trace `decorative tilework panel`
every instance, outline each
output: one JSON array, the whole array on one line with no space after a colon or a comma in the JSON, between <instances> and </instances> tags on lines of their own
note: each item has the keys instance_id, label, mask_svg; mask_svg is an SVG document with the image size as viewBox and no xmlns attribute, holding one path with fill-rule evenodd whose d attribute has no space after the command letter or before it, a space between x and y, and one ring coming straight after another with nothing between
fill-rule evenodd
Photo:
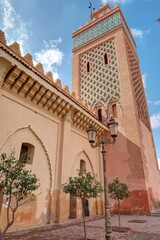
<instances>
[{"instance_id":1,"label":"decorative tilework panel","mask_svg":"<svg viewBox=\"0 0 160 240\"><path fill-rule=\"evenodd\" d=\"M82 32L78 35L73 38L73 49L77 48L91 40L107 32L121 24L121 20L120 13L118 12L100 22L86 30Z\"/></svg>"},{"instance_id":2,"label":"decorative tilework panel","mask_svg":"<svg viewBox=\"0 0 160 240\"><path fill-rule=\"evenodd\" d=\"M94 105L99 101L100 101L104 104L106 104L108 100L112 97L116 97L118 100L120 97L120 92L118 72L115 47L114 40L112 39L92 49L85 52L80 55L80 91L81 97L83 101L87 102L88 105ZM104 54L107 53L108 59L108 64L104 65ZM87 65L88 61L90 64L90 72L87 73Z\"/></svg>"}]
</instances>

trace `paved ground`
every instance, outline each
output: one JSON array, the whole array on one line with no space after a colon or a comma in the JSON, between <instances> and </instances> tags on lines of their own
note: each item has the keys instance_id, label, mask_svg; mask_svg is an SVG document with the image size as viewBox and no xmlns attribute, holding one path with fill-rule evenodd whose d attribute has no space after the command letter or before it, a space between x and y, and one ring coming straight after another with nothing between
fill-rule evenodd
<instances>
[{"instance_id":1,"label":"paved ground","mask_svg":"<svg viewBox=\"0 0 160 240\"><path fill-rule=\"evenodd\" d=\"M12 232L7 234L6 239L7 240L63 240L61 239L70 240L82 240L84 235L83 234L83 224L81 219L75 219L77 220L72 220L62 224L52 224L20 231ZM126 216L122 215L121 218L122 227L132 228L128 232L122 233L117 232L113 231L112 234L114 240L160 240L160 217L142 216ZM86 219L87 223L86 222L87 230L87 238L90 240L104 240L104 216L99 216L97 217L90 217ZM118 217L113 215L111 219L112 223L112 226L118 226Z\"/></svg>"}]
</instances>

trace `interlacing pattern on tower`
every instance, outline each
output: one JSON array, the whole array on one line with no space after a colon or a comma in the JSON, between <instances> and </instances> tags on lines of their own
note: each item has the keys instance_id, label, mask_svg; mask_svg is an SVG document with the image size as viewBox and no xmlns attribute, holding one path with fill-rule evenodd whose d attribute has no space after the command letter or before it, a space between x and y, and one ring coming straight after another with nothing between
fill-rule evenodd
<instances>
[{"instance_id":1,"label":"interlacing pattern on tower","mask_svg":"<svg viewBox=\"0 0 160 240\"><path fill-rule=\"evenodd\" d=\"M86 102L89 105L95 105L99 101L106 105L108 100L112 97L120 98L120 91L119 82L118 71L114 39L110 39L110 40L100 45L85 52L80 55L80 92L82 100ZM107 58L107 62L105 62L105 57Z\"/></svg>"},{"instance_id":2,"label":"interlacing pattern on tower","mask_svg":"<svg viewBox=\"0 0 160 240\"><path fill-rule=\"evenodd\" d=\"M128 43L125 44L127 44L127 48L128 52L129 60L131 75L133 86L134 94L136 102L137 107L138 115L141 120L150 131L150 125L149 116L147 108L146 100L144 90L142 79L140 71L138 62L135 57L132 50L131 49Z\"/></svg>"}]
</instances>

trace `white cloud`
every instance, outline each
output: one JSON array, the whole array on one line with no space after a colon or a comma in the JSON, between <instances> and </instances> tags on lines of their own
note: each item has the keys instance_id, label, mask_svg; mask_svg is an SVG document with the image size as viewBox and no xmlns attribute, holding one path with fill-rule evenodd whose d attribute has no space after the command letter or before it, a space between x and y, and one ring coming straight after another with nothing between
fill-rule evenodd
<instances>
[{"instance_id":1,"label":"white cloud","mask_svg":"<svg viewBox=\"0 0 160 240\"><path fill-rule=\"evenodd\" d=\"M11 4L11 2L6 0L2 0L1 2L3 5L3 17L2 22L4 26L4 30L8 29L12 29L14 27L15 23L15 11Z\"/></svg>"},{"instance_id":2,"label":"white cloud","mask_svg":"<svg viewBox=\"0 0 160 240\"><path fill-rule=\"evenodd\" d=\"M158 164L160 170L160 158L158 158Z\"/></svg>"},{"instance_id":3,"label":"white cloud","mask_svg":"<svg viewBox=\"0 0 160 240\"><path fill-rule=\"evenodd\" d=\"M145 74L142 74L142 79L144 87L145 89L146 87L147 74L143 73Z\"/></svg>"},{"instance_id":4,"label":"white cloud","mask_svg":"<svg viewBox=\"0 0 160 240\"><path fill-rule=\"evenodd\" d=\"M5 33L7 40L7 44L9 45L16 41L17 42L19 43L22 55L26 54L26 52L30 52L28 42L29 38L28 25L30 23L26 23L21 17L15 10L12 4L12 0L0 0L0 4L2 20L0 24L1 26L2 24L2 29ZM45 71L51 71L53 74L53 78L55 79L59 78L59 75L57 69L58 66L61 66L62 62L63 54L58 48L57 45L62 42L62 38L57 38L59 39L49 41L49 42L44 41L44 46L41 50L36 52L33 56L34 60L33 59L34 64L41 63L42 63Z\"/></svg>"},{"instance_id":5,"label":"white cloud","mask_svg":"<svg viewBox=\"0 0 160 240\"><path fill-rule=\"evenodd\" d=\"M160 105L160 101L158 100L153 102L155 106L156 105L159 106Z\"/></svg>"},{"instance_id":6,"label":"white cloud","mask_svg":"<svg viewBox=\"0 0 160 240\"><path fill-rule=\"evenodd\" d=\"M36 64L40 62L43 66L45 71L51 71L53 74L54 79L56 79L60 76L59 75L57 71L57 66L61 66L63 57L63 53L58 49L57 45L62 42L62 39L60 38L56 40L51 40L48 42L44 41L44 48L34 54L34 64Z\"/></svg>"},{"instance_id":7,"label":"white cloud","mask_svg":"<svg viewBox=\"0 0 160 240\"><path fill-rule=\"evenodd\" d=\"M157 106L160 106L160 100L153 101L151 100L146 101L150 104L153 104Z\"/></svg>"},{"instance_id":8,"label":"white cloud","mask_svg":"<svg viewBox=\"0 0 160 240\"><path fill-rule=\"evenodd\" d=\"M150 33L150 29L146 30L142 30L138 28L132 28L129 30L131 30L133 37L137 38L142 39L145 35Z\"/></svg>"},{"instance_id":9,"label":"white cloud","mask_svg":"<svg viewBox=\"0 0 160 240\"><path fill-rule=\"evenodd\" d=\"M2 13L2 23L1 21L2 26L2 30L5 32L7 40L7 43L10 44L16 41L17 42L20 44L21 50L22 55L26 53L28 36L27 27L26 23L22 20L20 15L16 13L16 12L12 5L11 0L1 0L0 3L0 5L2 10L1 15Z\"/></svg>"},{"instance_id":10,"label":"white cloud","mask_svg":"<svg viewBox=\"0 0 160 240\"><path fill-rule=\"evenodd\" d=\"M121 3L119 4L123 3L121 4L129 3L133 0L101 0L101 1L103 5L107 3L112 4Z\"/></svg>"},{"instance_id":11,"label":"white cloud","mask_svg":"<svg viewBox=\"0 0 160 240\"><path fill-rule=\"evenodd\" d=\"M131 31L134 37L136 37L142 39L143 37L143 31L139 29L132 28Z\"/></svg>"},{"instance_id":12,"label":"white cloud","mask_svg":"<svg viewBox=\"0 0 160 240\"><path fill-rule=\"evenodd\" d=\"M158 128L160 128L160 113L158 113L153 115L152 115L150 119L151 120L151 124L153 129Z\"/></svg>"}]
</instances>

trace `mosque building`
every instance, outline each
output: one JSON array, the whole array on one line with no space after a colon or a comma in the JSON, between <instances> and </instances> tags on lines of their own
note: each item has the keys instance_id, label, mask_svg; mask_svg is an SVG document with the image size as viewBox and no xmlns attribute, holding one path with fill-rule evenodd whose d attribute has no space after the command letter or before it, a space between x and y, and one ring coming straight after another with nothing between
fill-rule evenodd
<instances>
[{"instance_id":1,"label":"mosque building","mask_svg":"<svg viewBox=\"0 0 160 240\"><path fill-rule=\"evenodd\" d=\"M77 170L85 170L95 174L103 186L103 167L100 147L92 149L89 143L87 131L91 124L97 131L97 139L104 135L108 135L107 123L111 116L118 122L118 136L114 145L107 145L107 175L109 183L117 177L129 186L130 197L122 202L121 213L126 214L150 214L156 211L156 208L160 201L160 177L148 110L136 48L136 44L119 6L117 4L113 9L107 4L92 13L91 20L84 26L74 31L73 36L72 91L66 86L62 87L60 79L54 80L51 72L44 73L43 67L41 63L34 66L32 57L29 53L22 57L19 44L15 42L11 45L7 45L4 32L0 31L0 124L1 128L0 141L0 153L14 151L17 160L23 150L27 151L26 168L32 170L40 181L40 187L37 191L37 196L36 200L20 207L17 213L14 225L14 229L44 224L65 221L69 218L76 218L81 217L81 201L73 196L66 195L62 192L61 185L66 182L69 177L77 176ZM89 199L90 215L103 214L103 193L98 199ZM6 206L0 202L1 216L0 225L3 226L5 219Z\"/></svg>"}]
</instances>

